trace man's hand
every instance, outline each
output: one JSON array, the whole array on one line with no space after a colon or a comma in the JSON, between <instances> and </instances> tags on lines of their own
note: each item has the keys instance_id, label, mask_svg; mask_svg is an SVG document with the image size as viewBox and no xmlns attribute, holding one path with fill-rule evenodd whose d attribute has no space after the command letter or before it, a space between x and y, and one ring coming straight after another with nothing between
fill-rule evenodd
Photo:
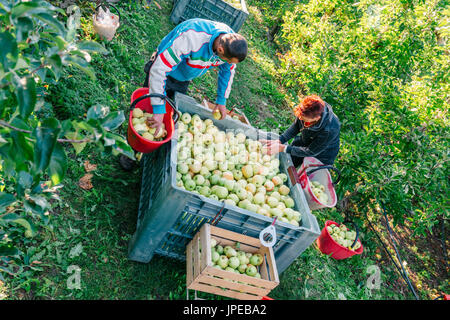
<instances>
[{"instance_id":1,"label":"man's hand","mask_svg":"<svg viewBox=\"0 0 450 320\"><path fill-rule=\"evenodd\" d=\"M225 119L225 118L227 114L227 110L225 106L225 105L216 104L216 105L213 110L213 114L216 110L219 110L221 114L221 118L218 120L222 120Z\"/></svg>"},{"instance_id":2,"label":"man's hand","mask_svg":"<svg viewBox=\"0 0 450 320\"><path fill-rule=\"evenodd\" d=\"M263 153L270 155L270 156L276 154L280 152L284 152L287 146L281 143L280 140L259 140L260 142L264 144L262 150L263 148Z\"/></svg>"},{"instance_id":3,"label":"man's hand","mask_svg":"<svg viewBox=\"0 0 450 320\"><path fill-rule=\"evenodd\" d=\"M148 125L153 128L156 128L156 130L154 134L154 136L157 136L162 128L163 121L164 117L164 114L153 114L153 117L149 118L146 120Z\"/></svg>"}]
</instances>

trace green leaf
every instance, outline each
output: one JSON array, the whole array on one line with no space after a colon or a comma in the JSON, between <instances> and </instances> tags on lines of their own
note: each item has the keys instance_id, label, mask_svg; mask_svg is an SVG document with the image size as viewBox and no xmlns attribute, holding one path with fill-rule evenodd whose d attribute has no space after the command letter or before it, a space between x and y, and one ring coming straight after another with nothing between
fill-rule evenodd
<instances>
[{"instance_id":1,"label":"green leaf","mask_svg":"<svg viewBox=\"0 0 450 320\"><path fill-rule=\"evenodd\" d=\"M34 236L36 232L34 231L36 230L33 224L28 220L24 218L21 218L10 221L13 223L20 225L25 228L25 233L26 237L30 237Z\"/></svg>"},{"instance_id":2,"label":"green leaf","mask_svg":"<svg viewBox=\"0 0 450 320\"><path fill-rule=\"evenodd\" d=\"M0 145L2 145L6 143L8 143L8 141L4 138L2 134L0 134Z\"/></svg>"},{"instance_id":3,"label":"green leaf","mask_svg":"<svg viewBox=\"0 0 450 320\"><path fill-rule=\"evenodd\" d=\"M92 41L84 40L86 41L82 41L76 44L76 47L80 50L93 52L97 52L103 54L107 54L110 52L100 44L94 41Z\"/></svg>"},{"instance_id":4,"label":"green leaf","mask_svg":"<svg viewBox=\"0 0 450 320\"><path fill-rule=\"evenodd\" d=\"M17 42L11 34L7 32L2 32L4 33L0 33L0 63L2 66L4 71L8 71L9 69L14 67L17 61L19 51L17 46Z\"/></svg>"},{"instance_id":5,"label":"green leaf","mask_svg":"<svg viewBox=\"0 0 450 320\"><path fill-rule=\"evenodd\" d=\"M51 180L54 185L60 184L64 177L67 170L67 159L66 154L63 148L60 144L56 144L52 154L49 166L49 173Z\"/></svg>"},{"instance_id":6,"label":"green leaf","mask_svg":"<svg viewBox=\"0 0 450 320\"><path fill-rule=\"evenodd\" d=\"M135 160L135 153L134 151L128 143L122 139L119 139L121 140L116 139L116 144L112 146L113 150L114 150L118 153L123 154L132 159Z\"/></svg>"},{"instance_id":7,"label":"green leaf","mask_svg":"<svg viewBox=\"0 0 450 320\"><path fill-rule=\"evenodd\" d=\"M78 68L87 74L91 79L91 80L95 80L96 79L95 74L93 70L85 60L77 56L71 56L67 55L63 57L62 61L64 65L71 65L77 68Z\"/></svg>"},{"instance_id":8,"label":"green leaf","mask_svg":"<svg viewBox=\"0 0 450 320\"><path fill-rule=\"evenodd\" d=\"M103 105L97 104L89 108L88 112L87 113L87 120L96 119L102 119L106 117L109 113L110 110L109 107Z\"/></svg>"},{"instance_id":9,"label":"green leaf","mask_svg":"<svg viewBox=\"0 0 450 320\"><path fill-rule=\"evenodd\" d=\"M37 195L30 195L29 199L37 206L41 208L41 211L45 211L45 210L49 209L50 206L49 203L45 197Z\"/></svg>"},{"instance_id":10,"label":"green leaf","mask_svg":"<svg viewBox=\"0 0 450 320\"><path fill-rule=\"evenodd\" d=\"M54 31L60 35L64 35L66 32L65 26L59 21L57 19L47 12L40 12L38 13L32 15L32 16L44 22L54 29Z\"/></svg>"},{"instance_id":11,"label":"green leaf","mask_svg":"<svg viewBox=\"0 0 450 320\"><path fill-rule=\"evenodd\" d=\"M31 128L29 124L27 122L22 119L18 117L16 117L11 121L11 125L17 128L19 128L25 130L31 130ZM26 120L28 120L27 118Z\"/></svg>"},{"instance_id":12,"label":"green leaf","mask_svg":"<svg viewBox=\"0 0 450 320\"><path fill-rule=\"evenodd\" d=\"M116 129L125 121L125 117L123 111L116 111L118 112L113 112L107 115L102 122L102 125L106 130L111 131Z\"/></svg>"},{"instance_id":13,"label":"green leaf","mask_svg":"<svg viewBox=\"0 0 450 320\"><path fill-rule=\"evenodd\" d=\"M69 132L64 136L68 139L73 140L81 140L85 138L80 134L77 132ZM87 144L88 143L85 142L81 143L71 143L75 150L76 154L78 154L84 149Z\"/></svg>"},{"instance_id":14,"label":"green leaf","mask_svg":"<svg viewBox=\"0 0 450 320\"><path fill-rule=\"evenodd\" d=\"M48 166L50 162L51 156L55 146L57 139L58 133L60 130L59 122L55 118L51 118L45 120L42 126L37 127L33 132L33 134L36 139L36 144L34 158L34 162L36 173L41 174Z\"/></svg>"},{"instance_id":15,"label":"green leaf","mask_svg":"<svg viewBox=\"0 0 450 320\"><path fill-rule=\"evenodd\" d=\"M28 36L28 34L33 28L33 22L30 18L26 17L21 17L17 19L17 23L15 24L16 28L16 36L17 42L21 42L26 40Z\"/></svg>"},{"instance_id":16,"label":"green leaf","mask_svg":"<svg viewBox=\"0 0 450 320\"><path fill-rule=\"evenodd\" d=\"M11 12L13 20L14 19L15 19L26 14L28 14L40 12L45 12L46 9L40 7L40 3L36 1L31 1L29 2L22 2L12 8Z\"/></svg>"},{"instance_id":17,"label":"green leaf","mask_svg":"<svg viewBox=\"0 0 450 320\"><path fill-rule=\"evenodd\" d=\"M103 143L105 147L110 146L112 146L116 144L116 141L113 136L109 133L107 133L103 138Z\"/></svg>"},{"instance_id":18,"label":"green leaf","mask_svg":"<svg viewBox=\"0 0 450 320\"><path fill-rule=\"evenodd\" d=\"M0 0L0 8L7 12L11 11L11 10L13 3L6 0Z\"/></svg>"},{"instance_id":19,"label":"green leaf","mask_svg":"<svg viewBox=\"0 0 450 320\"><path fill-rule=\"evenodd\" d=\"M26 189L31 188L33 182L33 178L28 172L24 171L20 171L18 175L18 196L23 196Z\"/></svg>"},{"instance_id":20,"label":"green leaf","mask_svg":"<svg viewBox=\"0 0 450 320\"><path fill-rule=\"evenodd\" d=\"M20 84L17 88L17 92L16 93L19 104L19 110L20 114L23 119L27 119L34 109L36 104L36 87L34 79L32 77L28 77L24 79L21 79Z\"/></svg>"},{"instance_id":21,"label":"green leaf","mask_svg":"<svg viewBox=\"0 0 450 320\"><path fill-rule=\"evenodd\" d=\"M47 32L42 32L41 34L40 32L40 37L48 40L55 43L57 46L59 51L61 51L65 49L68 44L68 42L63 37L59 36L60 35L55 36Z\"/></svg>"},{"instance_id":22,"label":"green leaf","mask_svg":"<svg viewBox=\"0 0 450 320\"><path fill-rule=\"evenodd\" d=\"M16 198L11 194L3 192L0 192L0 213L3 213L6 209L9 206L13 204L16 200Z\"/></svg>"},{"instance_id":23,"label":"green leaf","mask_svg":"<svg viewBox=\"0 0 450 320\"><path fill-rule=\"evenodd\" d=\"M61 57L57 54L55 54L48 58L47 62L51 67L51 69L57 79L59 79L62 73L62 62Z\"/></svg>"},{"instance_id":24,"label":"green leaf","mask_svg":"<svg viewBox=\"0 0 450 320\"><path fill-rule=\"evenodd\" d=\"M19 250L16 248L10 245L0 245L0 257L9 257L16 256L19 254Z\"/></svg>"}]
</instances>

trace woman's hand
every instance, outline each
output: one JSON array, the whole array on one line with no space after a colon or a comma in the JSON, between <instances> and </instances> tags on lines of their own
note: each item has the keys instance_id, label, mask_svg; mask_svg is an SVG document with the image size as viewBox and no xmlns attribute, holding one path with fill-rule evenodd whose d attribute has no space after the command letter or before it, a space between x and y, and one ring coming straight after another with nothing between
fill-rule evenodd
<instances>
[{"instance_id":1,"label":"woman's hand","mask_svg":"<svg viewBox=\"0 0 450 320\"><path fill-rule=\"evenodd\" d=\"M273 155L278 153L280 152L284 152L287 146L281 143L280 140L259 140L260 142L264 144L262 150L262 152L269 155Z\"/></svg>"}]
</instances>

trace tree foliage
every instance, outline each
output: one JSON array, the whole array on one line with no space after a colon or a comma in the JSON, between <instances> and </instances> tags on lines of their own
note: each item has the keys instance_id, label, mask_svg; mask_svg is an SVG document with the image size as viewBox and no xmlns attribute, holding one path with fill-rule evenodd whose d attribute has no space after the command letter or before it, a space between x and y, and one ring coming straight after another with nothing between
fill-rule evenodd
<instances>
[{"instance_id":1,"label":"tree foliage","mask_svg":"<svg viewBox=\"0 0 450 320\"><path fill-rule=\"evenodd\" d=\"M445 204L448 198L448 147L449 55L449 11L446 1L431 0L423 1L402 0L376 1L372 0L356 1L334 0L312 1L298 1L292 9L282 11L282 27L277 40L281 47L286 48L280 60L282 66L278 71L278 78L283 85L298 92L299 97L309 94L318 94L333 106L342 123L341 149L337 165L342 169L343 179L339 186L340 198L346 197L354 207L351 211L362 212L373 209L377 211L379 202L385 203L388 212L393 215L397 224L409 219L415 231L421 233L432 228L443 217L448 218ZM270 2L261 0L262 5Z\"/></svg>"},{"instance_id":2,"label":"tree foliage","mask_svg":"<svg viewBox=\"0 0 450 320\"><path fill-rule=\"evenodd\" d=\"M48 86L54 83L60 78L63 68L70 66L78 68L94 79L95 75L89 64L92 54L108 54L107 50L101 45L93 41L80 41L77 36L77 16L67 16L64 11L43 0L22 1L12 0L0 0L0 210L0 279L3 272L12 275L22 271L27 260L22 249L36 234L41 226L48 226L51 210L51 199L58 199L56 191L61 185L67 170L66 146L72 144L77 154L89 143L94 143L106 154L126 154L133 158L134 154L124 138L113 132L126 120L122 111L110 112L109 106L95 105L88 110L86 120L72 119L61 121L55 118L40 116L40 111L51 106L44 100Z\"/></svg>"}]
</instances>

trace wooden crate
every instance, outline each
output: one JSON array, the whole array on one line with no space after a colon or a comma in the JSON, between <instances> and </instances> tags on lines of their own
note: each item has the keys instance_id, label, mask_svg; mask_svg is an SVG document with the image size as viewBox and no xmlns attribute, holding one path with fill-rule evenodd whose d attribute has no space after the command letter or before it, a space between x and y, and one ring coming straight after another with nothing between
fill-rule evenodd
<instances>
[{"instance_id":1,"label":"wooden crate","mask_svg":"<svg viewBox=\"0 0 450 320\"><path fill-rule=\"evenodd\" d=\"M205 223L199 231L189 243L186 248L186 263L187 267L186 280L187 289L195 290L242 300L260 300L279 284L279 279L274 256L272 248L268 248L261 245L259 239L254 238L210 225ZM258 271L261 275L261 279L249 276L219 269L214 267L211 258L210 241L211 237L215 238L220 245L224 246L228 245L235 246L238 241L240 244L240 250L252 253L259 253L264 257L264 262L258 267ZM207 248L207 250L200 250L200 248ZM229 280L239 281L233 282Z\"/></svg>"},{"instance_id":2,"label":"wooden crate","mask_svg":"<svg viewBox=\"0 0 450 320\"><path fill-rule=\"evenodd\" d=\"M240 121L245 124L251 126L251 125L248 119L245 115L240 109L234 108L232 110L228 110L227 114L231 117L236 116L238 116L239 120ZM215 108L216 104L210 102L205 99L203 101L203 105L211 110L212 110Z\"/></svg>"}]
</instances>

